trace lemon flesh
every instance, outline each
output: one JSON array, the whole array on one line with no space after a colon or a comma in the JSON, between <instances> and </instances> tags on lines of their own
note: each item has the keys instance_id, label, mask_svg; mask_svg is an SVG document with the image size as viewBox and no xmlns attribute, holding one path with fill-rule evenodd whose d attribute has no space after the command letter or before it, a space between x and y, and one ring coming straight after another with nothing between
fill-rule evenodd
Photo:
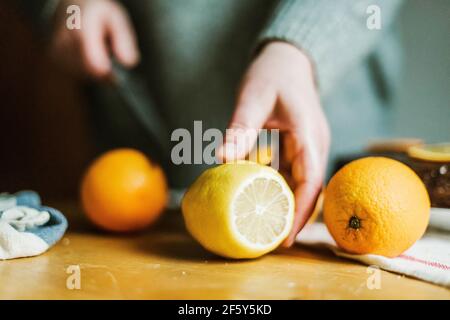
<instances>
[{"instance_id":1,"label":"lemon flesh","mask_svg":"<svg viewBox=\"0 0 450 320\"><path fill-rule=\"evenodd\" d=\"M432 144L421 146L416 146L408 148L408 155L411 157L422 160L434 162L450 162L450 143Z\"/></svg>"},{"instance_id":2,"label":"lemon flesh","mask_svg":"<svg viewBox=\"0 0 450 320\"><path fill-rule=\"evenodd\" d=\"M196 180L186 193L182 203L182 209L186 227L191 234L202 246L220 256L237 259L258 257L275 249L288 235L292 227L294 216L294 197L289 187L281 175L272 168L247 161L230 164L225 164L206 171Z\"/></svg>"}]
</instances>

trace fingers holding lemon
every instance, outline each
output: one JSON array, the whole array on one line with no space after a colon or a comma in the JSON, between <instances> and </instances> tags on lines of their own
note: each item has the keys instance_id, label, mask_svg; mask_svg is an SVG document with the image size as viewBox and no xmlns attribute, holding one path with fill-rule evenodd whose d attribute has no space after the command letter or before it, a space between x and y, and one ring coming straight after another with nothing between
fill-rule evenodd
<instances>
[{"instance_id":1,"label":"fingers holding lemon","mask_svg":"<svg viewBox=\"0 0 450 320\"><path fill-rule=\"evenodd\" d=\"M168 199L168 190L165 176L161 168L151 161L141 152L131 149L119 149L108 152L96 159L88 169L82 181L81 190L81 199L84 210L90 220L97 226L105 230L117 232L129 232L144 229L155 221L163 211Z\"/></svg>"}]
</instances>

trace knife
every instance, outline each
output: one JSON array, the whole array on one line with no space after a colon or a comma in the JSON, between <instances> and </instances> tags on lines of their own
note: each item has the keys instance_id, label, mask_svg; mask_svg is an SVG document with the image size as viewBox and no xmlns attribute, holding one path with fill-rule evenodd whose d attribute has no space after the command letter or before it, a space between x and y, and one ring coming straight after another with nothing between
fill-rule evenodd
<instances>
[{"instance_id":1,"label":"knife","mask_svg":"<svg viewBox=\"0 0 450 320\"><path fill-rule=\"evenodd\" d=\"M127 69L117 62L113 60L112 65L112 82L115 89L130 110L134 117L141 126L157 144L160 149L163 153L163 158L170 154L169 132L164 120L161 116L154 101L150 95L144 79L135 72Z\"/></svg>"}]
</instances>

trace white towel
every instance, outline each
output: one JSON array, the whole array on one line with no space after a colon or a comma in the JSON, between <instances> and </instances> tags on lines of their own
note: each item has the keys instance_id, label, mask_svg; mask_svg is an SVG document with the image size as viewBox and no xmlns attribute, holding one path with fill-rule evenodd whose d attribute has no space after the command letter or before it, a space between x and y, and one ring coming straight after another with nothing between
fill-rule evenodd
<instances>
[{"instance_id":1,"label":"white towel","mask_svg":"<svg viewBox=\"0 0 450 320\"><path fill-rule=\"evenodd\" d=\"M306 226L297 237L296 241L302 245L326 246L338 256L359 261L368 265L375 265L382 269L409 276L447 287L450 287L450 235L431 229L427 230L426 234L409 249L399 256L395 258L387 258L382 256L369 254L365 255L355 255L346 253L339 249L329 233L325 225L317 222Z\"/></svg>"}]
</instances>

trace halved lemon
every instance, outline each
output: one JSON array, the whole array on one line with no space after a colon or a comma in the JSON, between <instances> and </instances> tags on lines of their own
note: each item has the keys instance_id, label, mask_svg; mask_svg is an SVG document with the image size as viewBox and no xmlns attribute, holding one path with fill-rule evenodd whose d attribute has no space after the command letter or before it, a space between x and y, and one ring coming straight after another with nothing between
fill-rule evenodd
<instances>
[{"instance_id":1,"label":"halved lemon","mask_svg":"<svg viewBox=\"0 0 450 320\"><path fill-rule=\"evenodd\" d=\"M235 163L229 163L207 170L197 179L184 196L182 203L182 210L186 226L191 235L206 249L221 256L234 259L255 258L274 250L288 235L292 227L294 216L294 197L289 187L282 176L273 168L247 161L242 161Z\"/></svg>"},{"instance_id":2,"label":"halved lemon","mask_svg":"<svg viewBox=\"0 0 450 320\"><path fill-rule=\"evenodd\" d=\"M422 160L434 162L450 162L450 143L441 143L439 144L431 144L427 145L410 147L408 150L408 155L411 157Z\"/></svg>"}]
</instances>

